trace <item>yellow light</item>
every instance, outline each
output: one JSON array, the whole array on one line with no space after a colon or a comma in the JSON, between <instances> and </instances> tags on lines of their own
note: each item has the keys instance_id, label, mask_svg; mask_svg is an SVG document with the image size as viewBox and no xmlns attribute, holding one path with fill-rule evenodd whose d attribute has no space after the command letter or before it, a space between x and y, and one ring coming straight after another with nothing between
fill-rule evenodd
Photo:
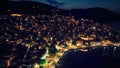
<instances>
[{"instance_id":1,"label":"yellow light","mask_svg":"<svg viewBox=\"0 0 120 68\"><path fill-rule=\"evenodd\" d=\"M80 51L84 52L88 52L88 50L86 49L80 49Z\"/></svg>"},{"instance_id":2,"label":"yellow light","mask_svg":"<svg viewBox=\"0 0 120 68\"><path fill-rule=\"evenodd\" d=\"M40 65L36 63L35 63L33 68L40 68Z\"/></svg>"},{"instance_id":3,"label":"yellow light","mask_svg":"<svg viewBox=\"0 0 120 68\"><path fill-rule=\"evenodd\" d=\"M14 16L12 17L17 16L19 17L23 15L20 14L11 14L11 16Z\"/></svg>"},{"instance_id":4,"label":"yellow light","mask_svg":"<svg viewBox=\"0 0 120 68\"><path fill-rule=\"evenodd\" d=\"M91 28L93 28L95 31L96 27L95 26Z\"/></svg>"}]
</instances>

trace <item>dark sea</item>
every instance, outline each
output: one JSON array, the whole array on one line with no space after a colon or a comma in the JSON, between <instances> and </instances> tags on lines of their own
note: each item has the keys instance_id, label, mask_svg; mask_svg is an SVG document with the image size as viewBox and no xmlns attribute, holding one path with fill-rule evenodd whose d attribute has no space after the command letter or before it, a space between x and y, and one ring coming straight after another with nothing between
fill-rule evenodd
<instances>
[{"instance_id":1,"label":"dark sea","mask_svg":"<svg viewBox=\"0 0 120 68\"><path fill-rule=\"evenodd\" d=\"M76 51L76 52L73 50L66 52L68 54L64 54L61 59L60 59L58 63L61 65L55 68L120 68L120 47L98 47L92 50L87 51L89 52Z\"/></svg>"}]
</instances>

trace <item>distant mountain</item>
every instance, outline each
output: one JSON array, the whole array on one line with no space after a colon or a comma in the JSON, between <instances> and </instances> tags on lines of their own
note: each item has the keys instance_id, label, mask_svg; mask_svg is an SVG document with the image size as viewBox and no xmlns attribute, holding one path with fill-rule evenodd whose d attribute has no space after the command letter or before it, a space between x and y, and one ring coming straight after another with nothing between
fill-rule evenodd
<instances>
[{"instance_id":1,"label":"distant mountain","mask_svg":"<svg viewBox=\"0 0 120 68\"><path fill-rule=\"evenodd\" d=\"M101 22L101 21L105 21L103 22L108 21L116 21L120 20L120 15L107 9L97 7L95 8L81 9L74 9L70 10L70 13L76 17L79 18L85 18L90 19Z\"/></svg>"},{"instance_id":2,"label":"distant mountain","mask_svg":"<svg viewBox=\"0 0 120 68\"><path fill-rule=\"evenodd\" d=\"M101 22L110 21L120 21L120 15L117 14L109 10L102 8L96 7L96 8L80 9L74 9L68 10L60 9L56 7L50 5L37 2L29 1L13 1L1 0L0 3L0 9L1 7L0 12L0 14L7 14L16 13L31 14L50 14L54 15L55 13L65 15L72 15L76 17L77 18L85 18L94 20L99 22L103 21Z\"/></svg>"},{"instance_id":3,"label":"distant mountain","mask_svg":"<svg viewBox=\"0 0 120 68\"><path fill-rule=\"evenodd\" d=\"M1 10L0 8L0 14L5 14L14 13L18 13L31 14L39 14L37 13L45 14L49 14L54 13L52 12L57 10L57 8L50 5L45 4L37 2L29 1L2 1L4 2L0 2L0 6Z\"/></svg>"}]
</instances>

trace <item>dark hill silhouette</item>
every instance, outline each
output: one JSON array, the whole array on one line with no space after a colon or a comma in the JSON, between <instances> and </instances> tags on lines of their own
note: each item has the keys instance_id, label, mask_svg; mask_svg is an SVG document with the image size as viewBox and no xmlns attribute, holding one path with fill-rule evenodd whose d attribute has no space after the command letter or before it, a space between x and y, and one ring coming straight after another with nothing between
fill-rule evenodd
<instances>
[{"instance_id":1,"label":"dark hill silhouette","mask_svg":"<svg viewBox=\"0 0 120 68\"><path fill-rule=\"evenodd\" d=\"M107 9L97 7L95 8L81 9L74 9L70 10L70 13L76 17L79 18L84 18L91 19L97 21L101 21L99 22L104 21L114 21L112 20L117 21L120 19L120 15L111 11Z\"/></svg>"},{"instance_id":2,"label":"dark hill silhouette","mask_svg":"<svg viewBox=\"0 0 120 68\"><path fill-rule=\"evenodd\" d=\"M49 14L53 13L54 10L57 10L57 8L50 5L45 4L37 2L29 1L4 1L0 3L1 5L0 4L1 7L0 8L3 8L0 10L0 14L4 14L17 13L30 14L39 14L37 13L45 14Z\"/></svg>"},{"instance_id":3,"label":"dark hill silhouette","mask_svg":"<svg viewBox=\"0 0 120 68\"><path fill-rule=\"evenodd\" d=\"M13 1L1 0L0 5L1 10L0 8L0 14L8 14L15 13L30 14L50 14L54 15L55 13L65 15L70 15L70 14L76 17L77 18L85 18L94 20L99 22L112 21L120 21L120 15L113 12L109 10L102 8L96 7L96 8L80 9L76 9L68 10L60 9L56 7L50 5L37 2L29 1Z\"/></svg>"}]
</instances>

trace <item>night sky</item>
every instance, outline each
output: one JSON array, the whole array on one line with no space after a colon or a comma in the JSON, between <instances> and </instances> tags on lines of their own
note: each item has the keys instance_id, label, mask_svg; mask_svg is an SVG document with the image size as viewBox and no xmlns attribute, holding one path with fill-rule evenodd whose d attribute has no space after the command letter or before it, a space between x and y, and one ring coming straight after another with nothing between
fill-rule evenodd
<instances>
[{"instance_id":1,"label":"night sky","mask_svg":"<svg viewBox=\"0 0 120 68\"><path fill-rule=\"evenodd\" d=\"M59 7L67 9L78 8L84 8L97 7L101 7L114 11L118 13L120 13L120 6L119 8L120 4L120 0L26 0L28 1L35 1L44 3L54 5L61 6ZM15 1L21 1L19 0L12 0ZM24 1L25 1L25 0L21 0Z\"/></svg>"}]
</instances>

